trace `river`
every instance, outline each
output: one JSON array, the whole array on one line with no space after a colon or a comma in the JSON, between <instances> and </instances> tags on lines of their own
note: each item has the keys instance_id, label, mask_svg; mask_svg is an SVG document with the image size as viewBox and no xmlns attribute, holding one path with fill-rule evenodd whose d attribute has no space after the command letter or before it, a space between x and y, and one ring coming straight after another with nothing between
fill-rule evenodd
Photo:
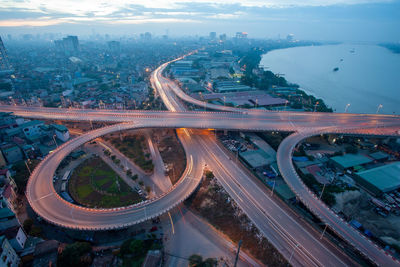
<instances>
[{"instance_id":1,"label":"river","mask_svg":"<svg viewBox=\"0 0 400 267\"><path fill-rule=\"evenodd\" d=\"M400 54L396 54L383 47L372 45L363 45L341 44L334 45L299 47L275 50L269 52L263 56L260 64L270 71L283 74L287 81L300 85L301 89L310 94L323 99L326 104L337 112L344 112L347 104L350 104L347 112L358 113L375 113L380 105L379 113L400 115ZM339 68L335 72L334 68Z\"/></svg>"}]
</instances>

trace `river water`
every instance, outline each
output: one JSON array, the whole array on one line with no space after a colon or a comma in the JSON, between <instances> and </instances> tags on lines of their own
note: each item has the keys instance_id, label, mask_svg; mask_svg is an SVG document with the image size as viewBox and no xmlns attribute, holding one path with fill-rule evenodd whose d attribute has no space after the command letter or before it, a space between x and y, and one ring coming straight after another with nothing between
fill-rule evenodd
<instances>
[{"instance_id":1,"label":"river water","mask_svg":"<svg viewBox=\"0 0 400 267\"><path fill-rule=\"evenodd\" d=\"M271 51L263 56L260 64L275 73L282 73L288 82L297 84L306 92L324 100L326 104L337 112L344 112L347 104L350 104L347 112L358 113L375 113L381 103L379 113L400 115L400 54L395 54L385 48L373 45L361 45L341 44L337 45L298 47ZM338 67L338 71L333 70Z\"/></svg>"}]
</instances>

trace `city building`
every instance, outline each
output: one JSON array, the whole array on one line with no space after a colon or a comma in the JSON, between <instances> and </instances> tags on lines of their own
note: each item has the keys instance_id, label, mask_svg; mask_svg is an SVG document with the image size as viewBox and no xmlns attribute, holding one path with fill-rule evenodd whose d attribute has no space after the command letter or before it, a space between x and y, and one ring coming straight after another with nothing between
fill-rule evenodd
<instances>
[{"instance_id":1,"label":"city building","mask_svg":"<svg viewBox=\"0 0 400 267\"><path fill-rule=\"evenodd\" d=\"M11 71L12 69L12 67L9 61L7 53L3 42L0 36L0 72L4 72Z\"/></svg>"},{"instance_id":2,"label":"city building","mask_svg":"<svg viewBox=\"0 0 400 267\"><path fill-rule=\"evenodd\" d=\"M25 247L26 242L27 240L27 236L23 229L19 226L16 226L5 230L0 233L0 235L4 235L6 237L10 244L16 252L21 252Z\"/></svg>"},{"instance_id":3,"label":"city building","mask_svg":"<svg viewBox=\"0 0 400 267\"><path fill-rule=\"evenodd\" d=\"M20 262L20 259L15 251L5 236L3 235L4 236L0 236L1 251L0 258L0 266L14 267L18 267Z\"/></svg>"},{"instance_id":4,"label":"city building","mask_svg":"<svg viewBox=\"0 0 400 267\"><path fill-rule=\"evenodd\" d=\"M294 40L294 34L288 34L286 38L287 41L289 42L293 42Z\"/></svg>"},{"instance_id":5,"label":"city building","mask_svg":"<svg viewBox=\"0 0 400 267\"><path fill-rule=\"evenodd\" d=\"M396 190L400 188L400 162L396 162L388 164L382 166L359 172L355 173L355 177L354 178L358 184L367 190L375 195L381 195L384 193L390 192Z\"/></svg>"},{"instance_id":6,"label":"city building","mask_svg":"<svg viewBox=\"0 0 400 267\"><path fill-rule=\"evenodd\" d=\"M161 257L162 255L160 250L149 250L147 253L146 257L142 265L144 267L159 267L161 262Z\"/></svg>"},{"instance_id":7,"label":"city building","mask_svg":"<svg viewBox=\"0 0 400 267\"><path fill-rule=\"evenodd\" d=\"M216 32L210 32L209 34L209 38L212 40L216 40L217 36Z\"/></svg>"},{"instance_id":8,"label":"city building","mask_svg":"<svg viewBox=\"0 0 400 267\"><path fill-rule=\"evenodd\" d=\"M33 267L51 266L55 266L57 262L58 251L60 243L58 241L54 240L46 240L36 245L33 256L34 256L33 265Z\"/></svg>"},{"instance_id":9,"label":"city building","mask_svg":"<svg viewBox=\"0 0 400 267\"><path fill-rule=\"evenodd\" d=\"M21 150L17 145L11 144L7 144L3 146L1 146L1 150L6 160L9 164L15 163L23 159L23 154Z\"/></svg>"},{"instance_id":10,"label":"city building","mask_svg":"<svg viewBox=\"0 0 400 267\"><path fill-rule=\"evenodd\" d=\"M225 34L221 34L220 36L219 34L220 41L225 42L227 39L227 35Z\"/></svg>"},{"instance_id":11,"label":"city building","mask_svg":"<svg viewBox=\"0 0 400 267\"><path fill-rule=\"evenodd\" d=\"M52 127L54 128L56 137L62 141L65 142L68 140L69 140L70 136L68 128L63 125L57 124L51 124L51 128Z\"/></svg>"},{"instance_id":12,"label":"city building","mask_svg":"<svg viewBox=\"0 0 400 267\"><path fill-rule=\"evenodd\" d=\"M214 88L216 92L221 93L229 92L248 91L253 90L252 88L246 85L244 85L235 81L216 81L214 84Z\"/></svg>"},{"instance_id":13,"label":"city building","mask_svg":"<svg viewBox=\"0 0 400 267\"><path fill-rule=\"evenodd\" d=\"M239 39L246 39L248 37L248 33L246 32L236 32L236 38Z\"/></svg>"},{"instance_id":14,"label":"city building","mask_svg":"<svg viewBox=\"0 0 400 267\"><path fill-rule=\"evenodd\" d=\"M0 230L4 230L12 227L19 226L19 223L14 213L7 204L5 200L2 198L0 198Z\"/></svg>"},{"instance_id":15,"label":"city building","mask_svg":"<svg viewBox=\"0 0 400 267\"><path fill-rule=\"evenodd\" d=\"M120 51L120 42L116 41L110 41L106 44L108 44L109 50L113 53L119 53Z\"/></svg>"},{"instance_id":16,"label":"city building","mask_svg":"<svg viewBox=\"0 0 400 267\"><path fill-rule=\"evenodd\" d=\"M334 166L343 171L346 170L357 167L358 166L362 166L366 164L370 163L373 161L372 159L360 154L346 154L342 156L335 156L330 158L330 161Z\"/></svg>"},{"instance_id":17,"label":"city building","mask_svg":"<svg viewBox=\"0 0 400 267\"><path fill-rule=\"evenodd\" d=\"M63 44L65 51L72 52L78 52L79 50L79 44L78 37L76 36L68 36L64 38L63 39Z\"/></svg>"},{"instance_id":18,"label":"city building","mask_svg":"<svg viewBox=\"0 0 400 267\"><path fill-rule=\"evenodd\" d=\"M44 126L44 122L43 121L35 120L31 120L33 121L29 121L20 125L20 127L25 136L25 137L29 138L33 136L40 136L42 133L42 126Z\"/></svg>"}]
</instances>

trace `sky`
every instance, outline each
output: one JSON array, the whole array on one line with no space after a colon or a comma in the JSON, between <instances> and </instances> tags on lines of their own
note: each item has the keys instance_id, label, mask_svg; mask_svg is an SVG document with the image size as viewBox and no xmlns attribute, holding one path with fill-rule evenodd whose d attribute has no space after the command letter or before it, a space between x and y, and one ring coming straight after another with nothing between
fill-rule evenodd
<instances>
[{"instance_id":1,"label":"sky","mask_svg":"<svg viewBox=\"0 0 400 267\"><path fill-rule=\"evenodd\" d=\"M263 0L193 0L156 0L138 1L114 0L110 1L94 0L0 0L0 34L44 33L51 32L64 34L87 35L95 33L117 35L127 35L138 34L148 31L156 35L168 34L172 36L207 35L210 31L214 31L232 36L238 31L248 32L249 37L260 38L283 38L290 33L294 34L296 39L339 41L383 42L400 42L400 0Z\"/></svg>"}]
</instances>

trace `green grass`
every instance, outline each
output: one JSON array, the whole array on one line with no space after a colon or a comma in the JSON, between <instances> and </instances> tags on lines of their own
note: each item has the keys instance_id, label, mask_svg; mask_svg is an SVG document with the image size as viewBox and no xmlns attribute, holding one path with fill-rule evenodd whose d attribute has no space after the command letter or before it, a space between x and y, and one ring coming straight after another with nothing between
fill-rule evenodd
<instances>
[{"instance_id":1,"label":"green grass","mask_svg":"<svg viewBox=\"0 0 400 267\"><path fill-rule=\"evenodd\" d=\"M81 205L89 207L108 208L124 206L136 203L142 200L140 196L127 185L104 161L97 157L87 160L75 169L69 182L69 190L70 194L75 201ZM111 196L105 193L110 193L115 194ZM117 179L120 186L117 186Z\"/></svg>"},{"instance_id":2,"label":"green grass","mask_svg":"<svg viewBox=\"0 0 400 267\"><path fill-rule=\"evenodd\" d=\"M95 180L96 187L97 186L100 188L110 180L106 178L99 180Z\"/></svg>"},{"instance_id":3,"label":"green grass","mask_svg":"<svg viewBox=\"0 0 400 267\"><path fill-rule=\"evenodd\" d=\"M85 198L93 192L93 189L91 185L82 185L77 188L77 193L79 194L80 198Z\"/></svg>"}]
</instances>

